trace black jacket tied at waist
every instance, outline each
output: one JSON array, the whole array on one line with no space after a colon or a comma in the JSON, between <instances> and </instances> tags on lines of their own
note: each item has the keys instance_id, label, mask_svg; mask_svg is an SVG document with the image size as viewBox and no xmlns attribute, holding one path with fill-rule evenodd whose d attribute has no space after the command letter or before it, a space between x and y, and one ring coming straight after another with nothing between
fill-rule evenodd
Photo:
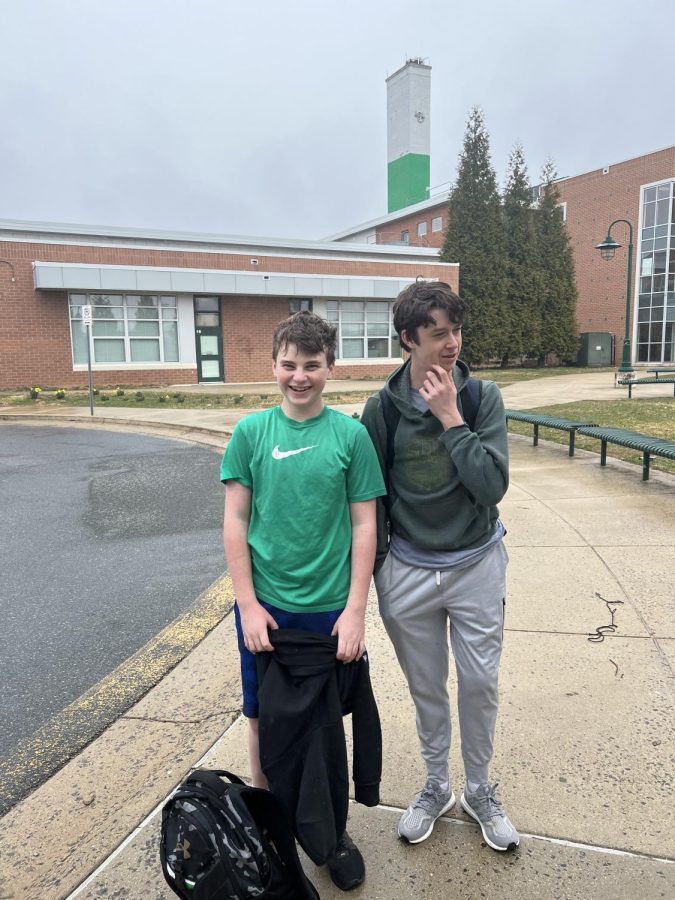
<instances>
[{"instance_id":1,"label":"black jacket tied at waist","mask_svg":"<svg viewBox=\"0 0 675 900\"><path fill-rule=\"evenodd\" d=\"M274 652L257 654L260 756L262 768L272 790L286 805L293 818L296 838L314 863L323 864L346 828L349 793L347 755L342 716L351 713L353 738L353 776L356 802L373 807L379 802L382 744L379 716L372 691L366 654L358 661L345 664L336 659L337 638L293 629L270 631Z\"/></svg>"}]
</instances>

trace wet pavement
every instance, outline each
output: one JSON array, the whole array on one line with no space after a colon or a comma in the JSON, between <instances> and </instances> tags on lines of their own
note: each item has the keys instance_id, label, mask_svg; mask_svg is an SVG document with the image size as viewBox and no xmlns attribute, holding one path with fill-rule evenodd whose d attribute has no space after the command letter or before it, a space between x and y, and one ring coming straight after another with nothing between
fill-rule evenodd
<instances>
[{"instance_id":1,"label":"wet pavement","mask_svg":"<svg viewBox=\"0 0 675 900\"><path fill-rule=\"evenodd\" d=\"M352 805L350 832L364 852L368 869L366 883L351 895L378 900L496 896L531 898L653 898L675 896L675 837L671 826L675 767L675 623L672 586L675 580L675 477L655 472L645 484L634 466L614 460L601 469L597 454L580 451L570 460L564 447L543 443L535 449L527 438L511 435L511 487L500 508L508 531L506 543L510 557L505 644L501 674L501 703L492 776L523 840L515 853L497 854L483 844L479 831L458 808L442 819L427 842L411 848L396 838L397 819L423 781L411 702L372 597L368 617L368 641L375 692L384 726L384 769L380 805L369 810ZM117 897L166 900L173 895L163 881L157 857L158 809L168 794L196 763L247 772L245 725L239 713L239 672L233 624L228 614L191 653L148 694L46 784L0 820L0 881L4 898ZM533 381L503 391L508 407L544 405L555 389L572 399L615 395L610 373L593 373L573 390L572 375L542 380L539 403ZM324 900L340 896L323 871L305 863ZM456 794L464 787L457 740L450 756ZM194 419L181 421L180 428L199 427L199 410ZM227 426L221 423L214 439L222 441Z\"/></svg>"}]
</instances>

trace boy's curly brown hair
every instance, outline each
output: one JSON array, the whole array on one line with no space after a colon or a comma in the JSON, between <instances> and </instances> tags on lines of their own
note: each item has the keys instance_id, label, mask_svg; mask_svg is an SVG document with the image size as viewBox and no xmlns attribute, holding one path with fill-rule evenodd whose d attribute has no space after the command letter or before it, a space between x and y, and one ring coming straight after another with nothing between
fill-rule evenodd
<instances>
[{"instance_id":1,"label":"boy's curly brown hair","mask_svg":"<svg viewBox=\"0 0 675 900\"><path fill-rule=\"evenodd\" d=\"M333 365L335 361L337 334L336 328L327 321L310 311L304 310L292 315L278 324L273 335L273 344L272 355L275 363L279 352L289 344L293 344L301 351L307 354L314 354L325 352L328 365Z\"/></svg>"}]
</instances>

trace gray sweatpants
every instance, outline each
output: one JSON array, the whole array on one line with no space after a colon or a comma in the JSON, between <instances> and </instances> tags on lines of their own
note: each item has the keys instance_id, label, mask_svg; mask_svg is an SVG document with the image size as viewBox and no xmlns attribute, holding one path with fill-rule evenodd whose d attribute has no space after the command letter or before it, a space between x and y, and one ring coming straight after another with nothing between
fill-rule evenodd
<instances>
[{"instance_id":1,"label":"gray sweatpants","mask_svg":"<svg viewBox=\"0 0 675 900\"><path fill-rule=\"evenodd\" d=\"M428 776L442 782L448 781L448 759L451 740L451 722L448 691L448 623L458 682L458 707L462 754L467 780L479 783L488 782L498 704L498 673L503 640L505 585L505 575L508 558L503 542L499 542L478 562L464 569L438 572L407 565L390 553L375 578L381 616L405 676L416 708L417 730Z\"/></svg>"}]
</instances>

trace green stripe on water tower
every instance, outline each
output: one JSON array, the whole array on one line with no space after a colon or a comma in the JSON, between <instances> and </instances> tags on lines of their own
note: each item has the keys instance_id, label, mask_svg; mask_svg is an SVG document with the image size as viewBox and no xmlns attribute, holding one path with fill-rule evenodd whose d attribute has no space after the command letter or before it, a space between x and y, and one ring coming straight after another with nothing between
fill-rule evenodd
<instances>
[{"instance_id":1,"label":"green stripe on water tower","mask_svg":"<svg viewBox=\"0 0 675 900\"><path fill-rule=\"evenodd\" d=\"M393 212L429 198L430 174L430 159L429 155L410 153L388 163L388 212Z\"/></svg>"}]
</instances>

